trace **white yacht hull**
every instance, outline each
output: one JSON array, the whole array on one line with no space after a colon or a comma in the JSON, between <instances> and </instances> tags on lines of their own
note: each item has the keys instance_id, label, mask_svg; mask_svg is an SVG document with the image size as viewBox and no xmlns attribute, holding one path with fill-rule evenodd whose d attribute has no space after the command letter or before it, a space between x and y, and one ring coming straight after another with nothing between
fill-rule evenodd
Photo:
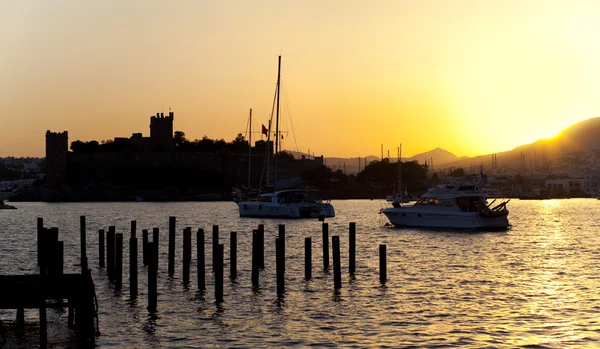
<instances>
[{"instance_id":1,"label":"white yacht hull","mask_svg":"<svg viewBox=\"0 0 600 349\"><path fill-rule=\"evenodd\" d=\"M335 217L335 212L333 206L328 203L317 204L307 203L280 203L251 201L249 202L239 202L238 205L240 217L271 218L318 218L322 216L327 217Z\"/></svg>"},{"instance_id":2,"label":"white yacht hull","mask_svg":"<svg viewBox=\"0 0 600 349\"><path fill-rule=\"evenodd\" d=\"M418 210L407 207L391 208L383 209L382 212L395 227L414 227L437 228L464 229L506 229L509 225L507 215L486 217L481 215L477 212L441 212L422 210Z\"/></svg>"}]
</instances>

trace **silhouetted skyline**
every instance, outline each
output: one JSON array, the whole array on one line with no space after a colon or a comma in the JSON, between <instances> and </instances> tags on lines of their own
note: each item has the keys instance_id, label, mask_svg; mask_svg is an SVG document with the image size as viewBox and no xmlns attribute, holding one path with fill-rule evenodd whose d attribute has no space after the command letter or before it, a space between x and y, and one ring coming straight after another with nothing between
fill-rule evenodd
<instances>
[{"instance_id":1,"label":"silhouetted skyline","mask_svg":"<svg viewBox=\"0 0 600 349\"><path fill-rule=\"evenodd\" d=\"M572 3L567 1L534 2L530 1L376 1L280 2L210 1L173 4L165 1L83 3L61 0L50 3L35 1L2 3L0 7L3 76L0 82L3 110L0 120L0 156L44 156L43 136L46 130L69 130L71 139L100 140L136 132L152 111L177 112L179 129L185 131L188 138L230 139L245 129L248 109L254 109L256 133L270 116L276 73L277 55L282 54L283 102L282 128L294 135L282 148L340 157L377 154L381 143L393 151L400 142L407 157L440 147L462 157L503 151L552 135L568 125L600 114L597 99L600 81L599 57L594 34L600 31L600 5L593 2Z\"/></svg>"}]
</instances>

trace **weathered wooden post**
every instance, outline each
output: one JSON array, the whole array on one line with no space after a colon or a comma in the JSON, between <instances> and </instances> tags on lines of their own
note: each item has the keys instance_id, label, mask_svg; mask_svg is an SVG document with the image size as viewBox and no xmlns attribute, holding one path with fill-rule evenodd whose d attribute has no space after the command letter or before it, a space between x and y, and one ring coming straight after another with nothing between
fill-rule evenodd
<instances>
[{"instance_id":1,"label":"weathered wooden post","mask_svg":"<svg viewBox=\"0 0 600 349\"><path fill-rule=\"evenodd\" d=\"M176 217L172 216L169 219L169 234L168 257L168 275L172 277L174 275L175 265L175 261L176 229Z\"/></svg>"},{"instance_id":2,"label":"weathered wooden post","mask_svg":"<svg viewBox=\"0 0 600 349\"><path fill-rule=\"evenodd\" d=\"M40 266L42 262L41 261L42 256L43 252L43 245L44 247L43 241L44 235L43 218L38 216L37 221L37 265Z\"/></svg>"},{"instance_id":3,"label":"weathered wooden post","mask_svg":"<svg viewBox=\"0 0 600 349\"><path fill-rule=\"evenodd\" d=\"M73 328L74 324L74 306L71 301L72 300L68 300L68 328Z\"/></svg>"},{"instance_id":4,"label":"weathered wooden post","mask_svg":"<svg viewBox=\"0 0 600 349\"><path fill-rule=\"evenodd\" d=\"M130 260L129 259L130 269L130 298L133 299L137 297L138 293L138 244L136 234L136 220L131 221L131 234L129 242L130 250L129 254Z\"/></svg>"},{"instance_id":5,"label":"weathered wooden post","mask_svg":"<svg viewBox=\"0 0 600 349\"><path fill-rule=\"evenodd\" d=\"M107 271L110 281L114 281L115 259L115 226L109 226L106 240L107 244L106 249L106 253L107 261L106 259Z\"/></svg>"},{"instance_id":6,"label":"weathered wooden post","mask_svg":"<svg viewBox=\"0 0 600 349\"><path fill-rule=\"evenodd\" d=\"M216 270L216 256L217 258L216 251L219 239L219 226L217 225L213 225L212 236L212 262L213 264L212 269L214 273Z\"/></svg>"},{"instance_id":7,"label":"weathered wooden post","mask_svg":"<svg viewBox=\"0 0 600 349\"><path fill-rule=\"evenodd\" d=\"M230 233L230 277L232 281L236 279L237 275L237 232L233 231L231 232Z\"/></svg>"},{"instance_id":8,"label":"weathered wooden post","mask_svg":"<svg viewBox=\"0 0 600 349\"><path fill-rule=\"evenodd\" d=\"M278 236L281 242L282 246L282 254L284 261L286 257L286 252L285 245L286 247L285 238L285 226L284 224L280 224L278 227ZM285 269L283 270L285 273ZM284 267L285 268L285 264Z\"/></svg>"},{"instance_id":9,"label":"weathered wooden post","mask_svg":"<svg viewBox=\"0 0 600 349\"><path fill-rule=\"evenodd\" d=\"M87 244L86 233L86 217L84 216L80 216L80 237L81 271L82 275L88 269L87 254L86 248Z\"/></svg>"},{"instance_id":10,"label":"weathered wooden post","mask_svg":"<svg viewBox=\"0 0 600 349\"><path fill-rule=\"evenodd\" d=\"M276 259L277 267L276 265L277 281L277 292L279 296L285 293L285 262L286 258L285 239L285 225L281 223L278 227L278 239L276 239Z\"/></svg>"},{"instance_id":11,"label":"weathered wooden post","mask_svg":"<svg viewBox=\"0 0 600 349\"><path fill-rule=\"evenodd\" d=\"M276 247L276 275L277 291L277 295L280 296L285 293L285 282L284 278L285 270L285 257L284 250L285 246L281 237L277 237L275 241Z\"/></svg>"},{"instance_id":12,"label":"weathered wooden post","mask_svg":"<svg viewBox=\"0 0 600 349\"><path fill-rule=\"evenodd\" d=\"M157 309L157 272L156 251L156 247L153 245L157 242L149 242L148 245L148 301L148 305L147 309L151 312L155 312Z\"/></svg>"},{"instance_id":13,"label":"weathered wooden post","mask_svg":"<svg viewBox=\"0 0 600 349\"><path fill-rule=\"evenodd\" d=\"M387 280L387 272L386 251L386 245L379 245L379 254L380 274L380 282L381 284L385 284Z\"/></svg>"},{"instance_id":14,"label":"weathered wooden post","mask_svg":"<svg viewBox=\"0 0 600 349\"><path fill-rule=\"evenodd\" d=\"M24 329L25 322L24 317L24 308L20 307L18 309L17 307L16 318L16 328L20 330Z\"/></svg>"},{"instance_id":15,"label":"weathered wooden post","mask_svg":"<svg viewBox=\"0 0 600 349\"><path fill-rule=\"evenodd\" d=\"M312 255L311 238L305 238L305 279L309 281L312 277Z\"/></svg>"},{"instance_id":16,"label":"weathered wooden post","mask_svg":"<svg viewBox=\"0 0 600 349\"><path fill-rule=\"evenodd\" d=\"M99 267L104 269L105 265L105 233L104 229L99 229L99 238L98 242L99 254Z\"/></svg>"},{"instance_id":17,"label":"weathered wooden post","mask_svg":"<svg viewBox=\"0 0 600 349\"><path fill-rule=\"evenodd\" d=\"M183 232L183 265L182 272L183 282L185 285L189 284L190 274L191 250L191 227L186 227Z\"/></svg>"},{"instance_id":18,"label":"weathered wooden post","mask_svg":"<svg viewBox=\"0 0 600 349\"><path fill-rule=\"evenodd\" d=\"M218 244L216 248L216 262L217 264L215 270L215 299L217 303L223 302L223 289L224 259L224 244Z\"/></svg>"},{"instance_id":19,"label":"weathered wooden post","mask_svg":"<svg viewBox=\"0 0 600 349\"><path fill-rule=\"evenodd\" d=\"M349 225L349 272L352 276L353 275L355 274L356 262L356 223L354 222L350 222Z\"/></svg>"},{"instance_id":20,"label":"weathered wooden post","mask_svg":"<svg viewBox=\"0 0 600 349\"><path fill-rule=\"evenodd\" d=\"M252 238L251 273L251 278L253 287L257 287L259 284L259 245L258 247L259 240L258 236L259 234L258 230L254 229L252 233Z\"/></svg>"},{"instance_id":21,"label":"weathered wooden post","mask_svg":"<svg viewBox=\"0 0 600 349\"><path fill-rule=\"evenodd\" d=\"M205 252L204 245L205 241L204 234L204 229L198 229L197 234L197 280L198 288L201 292L205 290Z\"/></svg>"},{"instance_id":22,"label":"weathered wooden post","mask_svg":"<svg viewBox=\"0 0 600 349\"><path fill-rule=\"evenodd\" d=\"M56 254L57 258L56 263L57 269L57 274L59 277L63 275L64 275L64 242L62 241L58 241L55 246L56 250Z\"/></svg>"},{"instance_id":23,"label":"weathered wooden post","mask_svg":"<svg viewBox=\"0 0 600 349\"><path fill-rule=\"evenodd\" d=\"M262 269L264 269L264 224L259 224L258 227L258 267Z\"/></svg>"},{"instance_id":24,"label":"weathered wooden post","mask_svg":"<svg viewBox=\"0 0 600 349\"><path fill-rule=\"evenodd\" d=\"M342 287L341 272L340 248L340 243L339 236L332 236L332 246L333 260L334 282L334 288L337 290Z\"/></svg>"},{"instance_id":25,"label":"weathered wooden post","mask_svg":"<svg viewBox=\"0 0 600 349\"><path fill-rule=\"evenodd\" d=\"M328 270L329 266L329 240L328 227L328 223L322 223L322 230L323 252L323 268Z\"/></svg>"},{"instance_id":26,"label":"weathered wooden post","mask_svg":"<svg viewBox=\"0 0 600 349\"><path fill-rule=\"evenodd\" d=\"M118 233L114 236L116 237L115 270L114 276L115 282L115 291L119 292L122 288L123 261L123 233Z\"/></svg>"},{"instance_id":27,"label":"weathered wooden post","mask_svg":"<svg viewBox=\"0 0 600 349\"><path fill-rule=\"evenodd\" d=\"M148 257L147 253L148 247L148 231L147 229L143 229L142 232L142 253L143 265L146 266L148 265Z\"/></svg>"},{"instance_id":28,"label":"weathered wooden post","mask_svg":"<svg viewBox=\"0 0 600 349\"><path fill-rule=\"evenodd\" d=\"M154 257L153 261L156 265L156 272L158 272L159 262L159 251L160 253L159 244L160 246L159 240L160 242L159 235L159 228L153 228L153 243L154 243L153 247L155 251L154 252ZM150 259L149 262L150 264Z\"/></svg>"},{"instance_id":29,"label":"weathered wooden post","mask_svg":"<svg viewBox=\"0 0 600 349\"><path fill-rule=\"evenodd\" d=\"M39 295L40 297L38 301L40 302L39 311L40 333L40 348L43 349L47 348L47 328L46 305L46 286L47 260L43 255L40 261L40 273L38 289L40 290ZM45 233L42 227L42 234ZM43 248L41 253L45 253ZM39 224L40 220L38 220L38 228Z\"/></svg>"}]
</instances>

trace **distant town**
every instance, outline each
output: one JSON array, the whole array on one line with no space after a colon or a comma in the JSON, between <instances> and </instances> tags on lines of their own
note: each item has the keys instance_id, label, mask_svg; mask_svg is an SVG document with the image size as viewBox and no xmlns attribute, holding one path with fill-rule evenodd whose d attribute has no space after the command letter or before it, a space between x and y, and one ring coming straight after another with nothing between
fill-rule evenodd
<instances>
[{"instance_id":1,"label":"distant town","mask_svg":"<svg viewBox=\"0 0 600 349\"><path fill-rule=\"evenodd\" d=\"M174 111L167 114L159 113L150 117L150 135L146 137L139 133L100 142L76 140L69 144L68 131L46 132L46 158L0 158L0 199L19 201L121 201L229 200L235 188L257 189L270 187L281 188L297 185L316 187L333 199L356 198L382 198L399 189L418 195L433 186L454 181L466 173L480 173L488 175L488 183L483 190L491 197L551 198L585 197L598 197L600 186L600 151L589 143L570 148L559 142L555 144L543 141L520 147L508 152L471 158L459 158L440 148L402 160L400 165L397 159L381 151L381 157L329 158L291 151L284 151L274 155L272 141L258 140L251 147L244 135L239 134L231 141L209 139L187 140L183 131L174 131ZM578 134L571 134L579 140L586 138Z\"/></svg>"}]
</instances>

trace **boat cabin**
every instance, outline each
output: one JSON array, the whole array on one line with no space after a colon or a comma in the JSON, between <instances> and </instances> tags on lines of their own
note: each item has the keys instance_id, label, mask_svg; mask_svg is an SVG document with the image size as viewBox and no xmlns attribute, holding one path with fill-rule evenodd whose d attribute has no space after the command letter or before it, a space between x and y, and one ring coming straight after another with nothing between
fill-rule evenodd
<instances>
[{"instance_id":1,"label":"boat cabin","mask_svg":"<svg viewBox=\"0 0 600 349\"><path fill-rule=\"evenodd\" d=\"M316 190L284 190L271 193L265 193L260 196L260 202L285 203L317 203L319 200L310 193L316 193Z\"/></svg>"},{"instance_id":2,"label":"boat cabin","mask_svg":"<svg viewBox=\"0 0 600 349\"><path fill-rule=\"evenodd\" d=\"M449 209L458 208L462 212L480 212L483 207L487 207L487 205L485 197L480 195L472 195L452 197L439 197L428 195L420 198L414 205L417 206L431 206L437 209Z\"/></svg>"}]
</instances>

